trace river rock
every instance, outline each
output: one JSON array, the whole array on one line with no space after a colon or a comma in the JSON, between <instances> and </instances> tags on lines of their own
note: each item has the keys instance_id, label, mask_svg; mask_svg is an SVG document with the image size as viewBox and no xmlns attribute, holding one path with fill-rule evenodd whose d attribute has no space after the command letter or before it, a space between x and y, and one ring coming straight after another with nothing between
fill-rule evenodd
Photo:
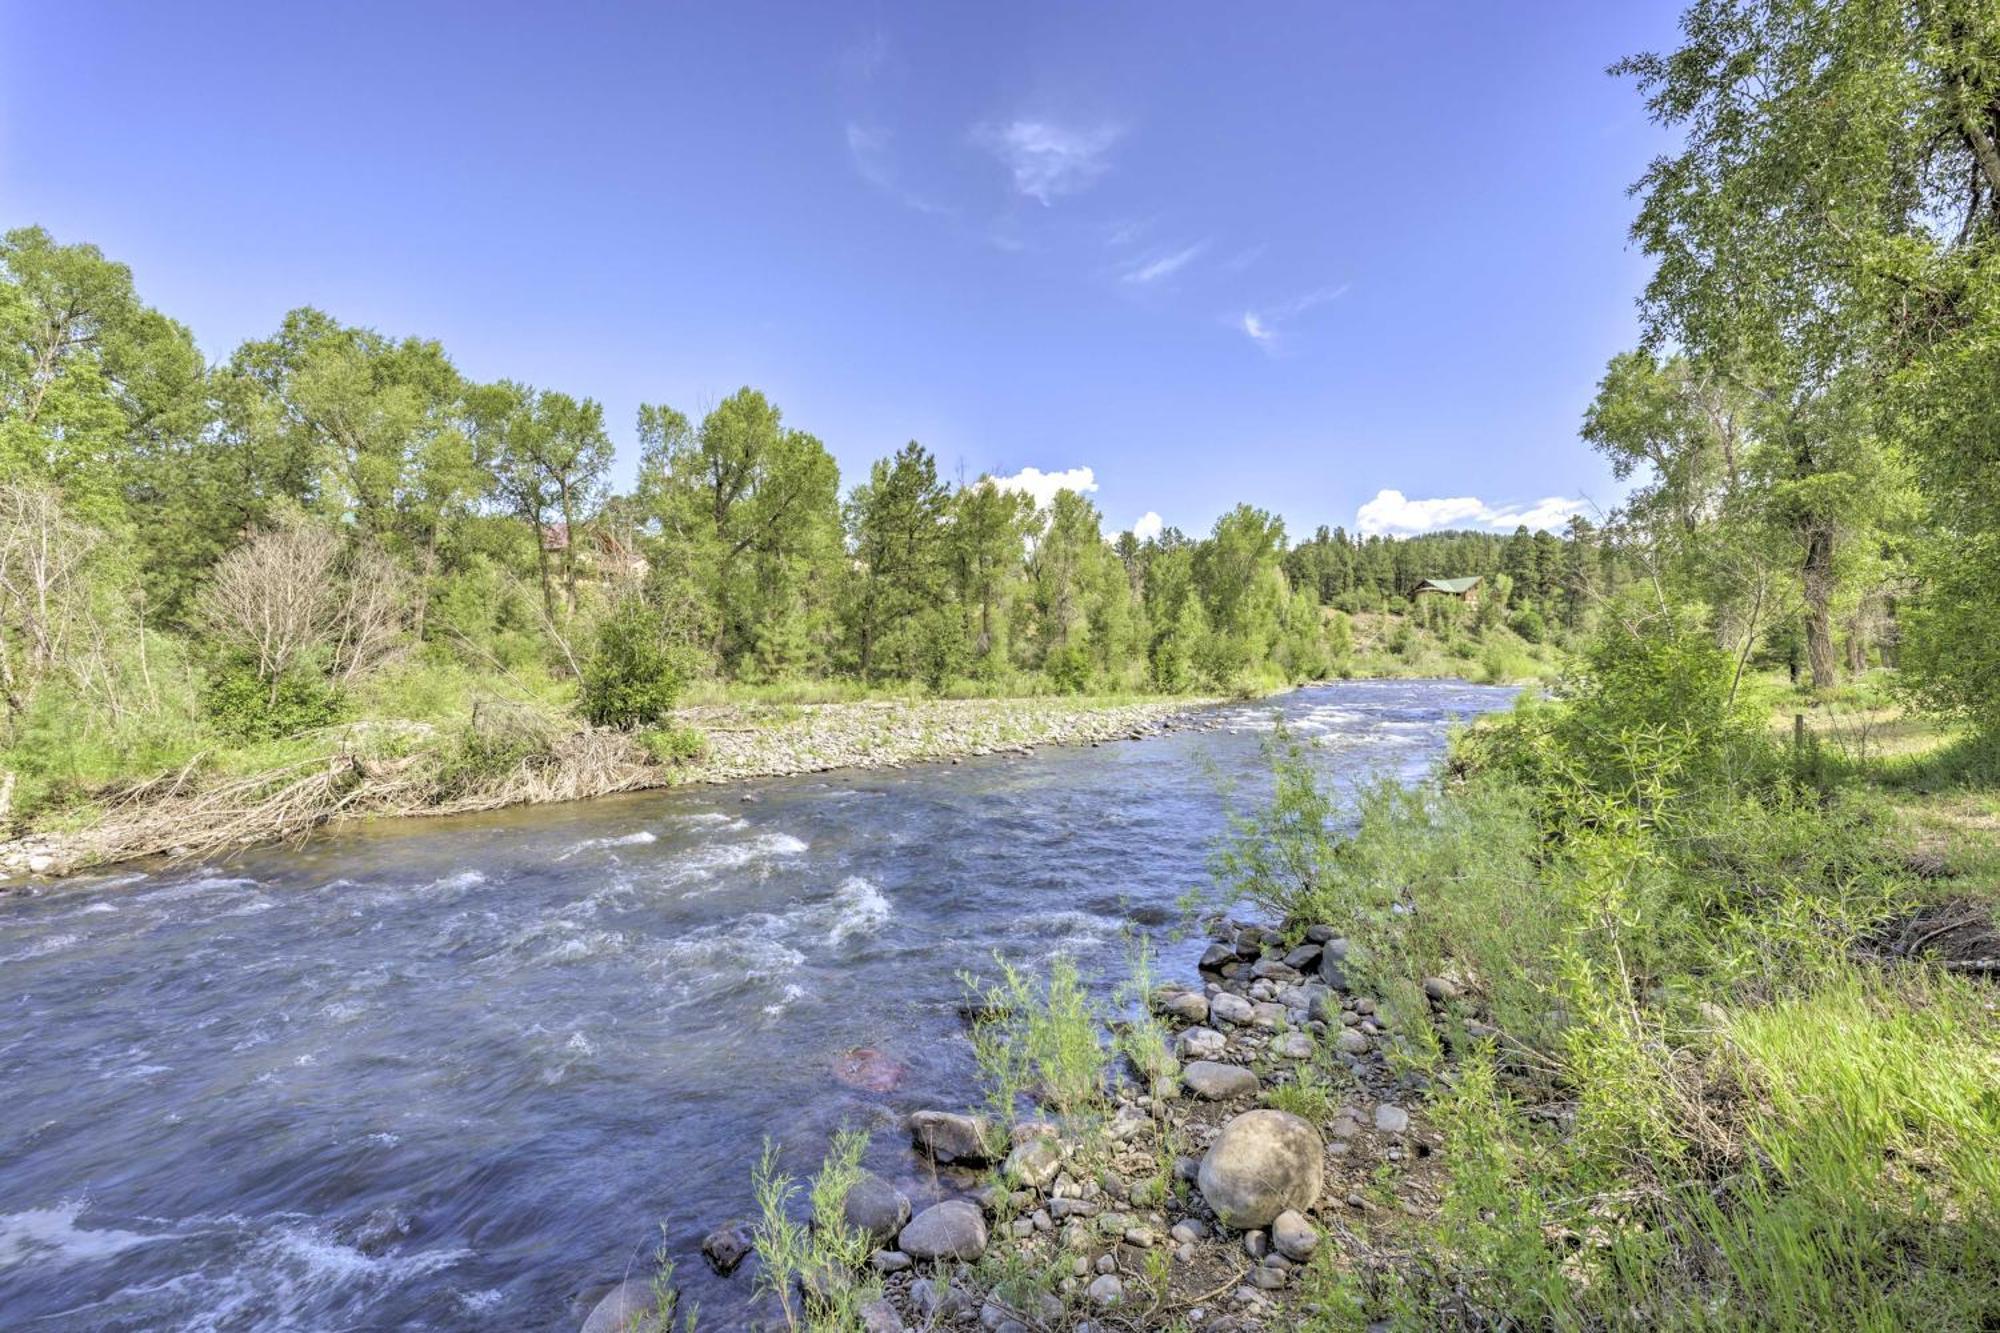
<instances>
[{"instance_id":1,"label":"river rock","mask_svg":"<svg viewBox=\"0 0 2000 1333\"><path fill-rule=\"evenodd\" d=\"M1281 1255L1296 1262L1306 1262L1320 1241L1319 1233L1300 1212L1288 1209L1277 1216L1271 1226L1271 1241Z\"/></svg>"},{"instance_id":2,"label":"river rock","mask_svg":"<svg viewBox=\"0 0 2000 1333\"><path fill-rule=\"evenodd\" d=\"M862 1333L905 1333L905 1326L892 1304L886 1298L878 1296L863 1303L857 1312L861 1322Z\"/></svg>"},{"instance_id":3,"label":"river rock","mask_svg":"<svg viewBox=\"0 0 2000 1333\"><path fill-rule=\"evenodd\" d=\"M1259 980L1290 983L1303 980L1302 974L1279 959L1270 957L1259 958L1252 968L1252 975Z\"/></svg>"},{"instance_id":4,"label":"river rock","mask_svg":"<svg viewBox=\"0 0 2000 1333\"><path fill-rule=\"evenodd\" d=\"M1432 1001L1442 1003L1456 998L1458 993L1457 987L1450 980L1440 977L1431 977L1424 980L1423 989L1427 997Z\"/></svg>"},{"instance_id":5,"label":"river rock","mask_svg":"<svg viewBox=\"0 0 2000 1333\"><path fill-rule=\"evenodd\" d=\"M1378 1132L1400 1135L1408 1130L1410 1123L1409 1113L1402 1108L1390 1103L1381 1103L1376 1108L1374 1118L1375 1127Z\"/></svg>"},{"instance_id":6,"label":"river rock","mask_svg":"<svg viewBox=\"0 0 2000 1333\"><path fill-rule=\"evenodd\" d=\"M1223 1054L1227 1045L1227 1040L1221 1033L1206 1027L1192 1027L1179 1034L1176 1043L1180 1057L1184 1060L1210 1060Z\"/></svg>"},{"instance_id":7,"label":"river rock","mask_svg":"<svg viewBox=\"0 0 2000 1333\"><path fill-rule=\"evenodd\" d=\"M1285 965L1302 973L1314 969L1323 951L1318 943L1309 943L1298 946L1285 955L1284 960Z\"/></svg>"},{"instance_id":8,"label":"river rock","mask_svg":"<svg viewBox=\"0 0 2000 1333\"><path fill-rule=\"evenodd\" d=\"M1335 1037L1336 1048L1343 1053L1354 1055L1365 1053L1369 1047L1368 1038L1356 1028L1351 1026L1343 1026Z\"/></svg>"},{"instance_id":9,"label":"river rock","mask_svg":"<svg viewBox=\"0 0 2000 1333\"><path fill-rule=\"evenodd\" d=\"M1063 1157L1059 1144L1055 1139L1044 1136L1034 1136L1020 1143L1009 1154L1003 1167L1007 1178L1036 1190L1046 1189L1062 1169Z\"/></svg>"},{"instance_id":10,"label":"river rock","mask_svg":"<svg viewBox=\"0 0 2000 1333\"><path fill-rule=\"evenodd\" d=\"M1323 982L1337 991L1346 991L1350 985L1345 965L1347 952L1345 940L1334 940L1325 945L1319 962L1319 976Z\"/></svg>"},{"instance_id":11,"label":"river rock","mask_svg":"<svg viewBox=\"0 0 2000 1333\"><path fill-rule=\"evenodd\" d=\"M1229 944L1219 942L1210 945L1200 958L1198 965L1201 970L1215 971L1237 960L1236 952Z\"/></svg>"},{"instance_id":12,"label":"river rock","mask_svg":"<svg viewBox=\"0 0 2000 1333\"><path fill-rule=\"evenodd\" d=\"M1206 1022L1210 1007L1207 998L1198 992L1186 991L1167 992L1158 998L1158 1006L1163 1012L1193 1023Z\"/></svg>"},{"instance_id":13,"label":"river rock","mask_svg":"<svg viewBox=\"0 0 2000 1333\"><path fill-rule=\"evenodd\" d=\"M1235 1097L1254 1095L1259 1087L1259 1077L1251 1070L1240 1066L1205 1060L1195 1060L1185 1065L1182 1072L1184 1083L1198 1097L1209 1100L1224 1100Z\"/></svg>"},{"instance_id":14,"label":"river rock","mask_svg":"<svg viewBox=\"0 0 2000 1333\"><path fill-rule=\"evenodd\" d=\"M877 1093L887 1093L899 1086L907 1072L906 1066L888 1054L874 1048L855 1047L835 1057L832 1064L832 1074L837 1081L859 1090Z\"/></svg>"},{"instance_id":15,"label":"river rock","mask_svg":"<svg viewBox=\"0 0 2000 1333\"><path fill-rule=\"evenodd\" d=\"M1255 1012L1252 1003L1241 996L1228 992L1221 992L1210 1000L1210 1015L1214 1020L1239 1025L1248 1025L1252 1020Z\"/></svg>"},{"instance_id":16,"label":"river rock","mask_svg":"<svg viewBox=\"0 0 2000 1333\"><path fill-rule=\"evenodd\" d=\"M937 1110L919 1110L909 1117L908 1126L915 1146L937 1161L975 1166L984 1165L991 1160L987 1146L986 1121L978 1117Z\"/></svg>"},{"instance_id":17,"label":"river rock","mask_svg":"<svg viewBox=\"0 0 2000 1333\"><path fill-rule=\"evenodd\" d=\"M910 1219L913 1208L908 1197L888 1181L871 1172L864 1172L849 1189L843 1201L843 1219L849 1225L865 1233L878 1244L893 1238Z\"/></svg>"},{"instance_id":18,"label":"river rock","mask_svg":"<svg viewBox=\"0 0 2000 1333\"><path fill-rule=\"evenodd\" d=\"M1086 1293L1089 1299L1094 1305L1107 1308L1118 1305L1125 1298L1121 1279L1116 1274L1108 1273L1097 1277L1090 1283Z\"/></svg>"},{"instance_id":19,"label":"river rock","mask_svg":"<svg viewBox=\"0 0 2000 1333\"><path fill-rule=\"evenodd\" d=\"M898 1248L916 1260L954 1259L977 1260L987 1246L987 1229L981 1210L968 1200L954 1199L934 1205L917 1214L901 1231Z\"/></svg>"},{"instance_id":20,"label":"river rock","mask_svg":"<svg viewBox=\"0 0 2000 1333\"><path fill-rule=\"evenodd\" d=\"M727 1276L754 1250L754 1239L748 1224L733 1221L710 1232L701 1243L701 1251L711 1267L718 1275Z\"/></svg>"},{"instance_id":21,"label":"river rock","mask_svg":"<svg viewBox=\"0 0 2000 1333\"><path fill-rule=\"evenodd\" d=\"M1280 1034L1273 1039L1271 1047L1273 1054L1281 1058L1295 1060L1306 1060L1313 1056L1315 1048L1314 1043L1310 1035L1302 1031L1292 1030Z\"/></svg>"},{"instance_id":22,"label":"river rock","mask_svg":"<svg viewBox=\"0 0 2000 1333\"><path fill-rule=\"evenodd\" d=\"M1271 1108L1242 1112L1224 1126L1200 1164L1198 1185L1209 1206L1226 1226L1242 1229L1267 1227L1285 1209L1308 1210L1317 1201L1322 1185L1323 1143L1317 1130L1301 1117Z\"/></svg>"},{"instance_id":23,"label":"river rock","mask_svg":"<svg viewBox=\"0 0 2000 1333\"><path fill-rule=\"evenodd\" d=\"M625 1333L628 1329L644 1326L644 1322L655 1312L655 1295L649 1282L636 1278L630 1278L621 1282L598 1301L582 1326L582 1333Z\"/></svg>"}]
</instances>

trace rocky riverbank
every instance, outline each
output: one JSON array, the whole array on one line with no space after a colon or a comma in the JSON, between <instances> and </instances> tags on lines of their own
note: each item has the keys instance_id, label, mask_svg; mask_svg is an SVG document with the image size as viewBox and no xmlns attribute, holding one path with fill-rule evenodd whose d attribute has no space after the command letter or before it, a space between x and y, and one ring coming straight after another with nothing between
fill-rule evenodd
<instances>
[{"instance_id":1,"label":"rocky riverbank","mask_svg":"<svg viewBox=\"0 0 2000 1333\"><path fill-rule=\"evenodd\" d=\"M1222 921L1201 961L1199 981L1158 987L1145 1020L1157 1057L1127 1060L1100 1103L1083 1112L997 1124L981 1110L920 1108L903 1121L911 1155L894 1180L864 1173L844 1194L843 1225L867 1234L859 1273L821 1274L808 1287L863 1291L851 1315L867 1333L976 1328L991 1333L1079 1333L1179 1329L1263 1333L1299 1327L1313 1300L1435 1210L1436 1141L1416 1108L1421 1089L1391 1069L1385 1049L1389 1036L1373 999L1349 985L1346 941L1324 924L1288 932ZM755 1228L735 1222L712 1233L702 1250L716 1273L729 1274L756 1251ZM628 1281L593 1310L587 1333L628 1326L618 1319L651 1310ZM1443 1004L1453 988L1438 978L1427 989ZM776 1318L750 1327L786 1328Z\"/></svg>"},{"instance_id":2,"label":"rocky riverbank","mask_svg":"<svg viewBox=\"0 0 2000 1333\"><path fill-rule=\"evenodd\" d=\"M703 757L675 771L674 781L712 783L849 768L881 768L1029 751L1039 747L1091 744L1156 735L1190 724L1213 699L1166 698L1112 701L1066 696L994 700L893 700L811 705L716 705L682 710L675 720L700 732L707 742Z\"/></svg>"},{"instance_id":3,"label":"rocky riverbank","mask_svg":"<svg viewBox=\"0 0 2000 1333\"><path fill-rule=\"evenodd\" d=\"M533 755L516 767L471 782L439 780L439 770L450 767L448 739L424 726L350 726L330 738L328 750L268 772L206 781L192 773L172 775L105 799L93 816L0 842L0 888L146 857L201 858L267 842L301 839L330 824L357 819L461 813L699 783L716 783L854 768L885 768L1153 736L1196 723L1211 699L1179 697L1109 700L1067 696L992 700L888 700L799 705L709 705L679 711L674 725L701 735L700 755L680 763L663 762L630 736L604 730L544 735L527 728Z\"/></svg>"}]
</instances>

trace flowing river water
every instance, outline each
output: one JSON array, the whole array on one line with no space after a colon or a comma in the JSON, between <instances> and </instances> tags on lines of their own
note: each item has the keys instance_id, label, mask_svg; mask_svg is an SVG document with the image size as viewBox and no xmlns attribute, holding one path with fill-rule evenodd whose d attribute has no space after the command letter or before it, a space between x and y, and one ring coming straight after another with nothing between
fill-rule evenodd
<instances>
[{"instance_id":1,"label":"flowing river water","mask_svg":"<svg viewBox=\"0 0 2000 1333\"><path fill-rule=\"evenodd\" d=\"M740 1327L750 1273L716 1279L698 1257L703 1233L751 1209L750 1169L767 1137L794 1171L809 1172L839 1125L879 1126L869 1162L923 1199L927 1187L893 1123L911 1108L975 1100L960 973L990 969L993 951L1037 965L1065 950L1107 991L1123 976L1133 934L1154 942L1162 976L1190 975L1203 942L1171 929L1223 823L1222 786L1260 799L1260 738L1277 714L1323 746L1336 781L1419 774L1439 757L1450 720L1507 704L1513 691L1446 680L1338 683L1208 712L1203 727L1153 739L880 772L846 772L360 828L207 868L135 871L0 899L0 1328L122 1330L575 1328L594 1294L668 1250L707 1327ZM903 1070L899 1086L879 1093L841 1082L834 1067L851 1047L877 1049Z\"/></svg>"}]
</instances>

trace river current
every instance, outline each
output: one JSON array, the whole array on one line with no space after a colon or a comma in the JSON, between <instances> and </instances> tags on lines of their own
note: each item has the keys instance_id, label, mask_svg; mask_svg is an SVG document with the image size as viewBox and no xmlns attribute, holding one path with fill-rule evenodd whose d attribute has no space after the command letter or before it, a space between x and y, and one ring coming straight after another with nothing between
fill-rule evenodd
<instances>
[{"instance_id":1,"label":"river current","mask_svg":"<svg viewBox=\"0 0 2000 1333\"><path fill-rule=\"evenodd\" d=\"M1176 932L1178 898L1207 883L1206 858L1224 821L1222 790L1260 799L1260 740L1277 714L1321 745L1335 781L1418 776L1439 757L1450 721L1508 704L1513 691L1443 680L1337 683L1207 713L1204 727L1165 737L879 772L851 772L657 793L443 820L390 821L198 868L132 870L0 899L0 1328L84 1330L574 1329L596 1293L668 1251L707 1328L739 1325L750 1277L714 1278L697 1251L706 1230L751 1211L750 1168L767 1138L796 1173L809 1172L841 1124L878 1126L869 1164L925 1197L896 1120L912 1108L974 1099L961 973L991 971L993 951L1038 965L1061 950L1106 992L1123 977L1135 936L1153 943L1162 976L1190 975L1203 941ZM844 1052L878 1050L902 1081L881 1093L836 1078Z\"/></svg>"}]
</instances>

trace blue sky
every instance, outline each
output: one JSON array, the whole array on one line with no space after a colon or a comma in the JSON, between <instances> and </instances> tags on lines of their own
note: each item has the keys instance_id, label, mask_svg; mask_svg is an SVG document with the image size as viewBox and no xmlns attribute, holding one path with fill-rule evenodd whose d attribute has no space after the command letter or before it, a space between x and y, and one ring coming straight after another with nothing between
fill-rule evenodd
<instances>
[{"instance_id":1,"label":"blue sky","mask_svg":"<svg viewBox=\"0 0 2000 1333\"><path fill-rule=\"evenodd\" d=\"M469 376L518 378L602 400L630 477L637 404L659 400L696 412L745 383L761 388L834 452L850 482L908 438L923 441L953 476L1089 471L1110 530L1152 514L1196 532L1238 500L1277 510L1299 536L1317 526L1497 525L1617 497L1607 470L1575 438L1579 417L1607 357L1632 343L1645 259L1627 245L1628 185L1665 144L1628 85L1602 72L1618 56L1671 43L1675 3L1270 4L156 5L0 0L0 225L37 222L133 265L145 298L188 323L213 359L305 303L390 333L438 337Z\"/></svg>"}]
</instances>

